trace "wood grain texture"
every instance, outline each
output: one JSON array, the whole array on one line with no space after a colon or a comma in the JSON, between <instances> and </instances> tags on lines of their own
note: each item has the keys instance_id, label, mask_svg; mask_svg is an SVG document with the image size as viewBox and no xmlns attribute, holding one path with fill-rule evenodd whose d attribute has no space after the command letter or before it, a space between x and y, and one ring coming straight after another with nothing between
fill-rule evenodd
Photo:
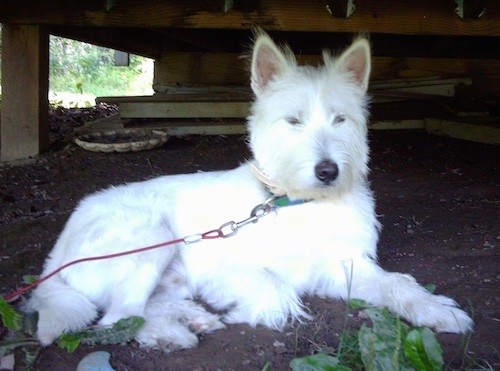
<instances>
[{"instance_id":1,"label":"wood grain texture","mask_svg":"<svg viewBox=\"0 0 500 371\"><path fill-rule=\"evenodd\" d=\"M500 1L489 1L485 14L479 19L463 20L455 14L455 4L451 1L422 0L418 1L410 0L399 1L385 0L372 1L368 0L356 0L356 10L352 16L346 19L333 17L329 14L324 1L281 0L261 0L257 9L253 8L240 10L236 7L228 12L219 11L218 2L197 0L193 1L168 1L154 0L144 1L120 0L108 12L100 1L85 1L27 0L21 1L5 0L0 3L0 22L5 23L19 23L119 27L160 28L250 29L257 26L269 30L346 32L394 33L401 34L472 35L500 36Z\"/></svg>"},{"instance_id":2,"label":"wood grain texture","mask_svg":"<svg viewBox=\"0 0 500 371\"><path fill-rule=\"evenodd\" d=\"M485 98L494 98L500 96L500 60L448 58L374 57L372 61L372 81L388 80L402 78L414 78L436 76L445 78L468 77L472 78L472 84L460 88L461 94ZM236 53L207 53L169 52L163 54L161 58L155 62L154 88L155 92L164 92L178 87L215 86L247 86L249 82L248 61ZM317 64L320 60L319 56L302 55L297 57L300 64Z\"/></svg>"},{"instance_id":3,"label":"wood grain texture","mask_svg":"<svg viewBox=\"0 0 500 371\"><path fill-rule=\"evenodd\" d=\"M21 159L36 155L48 148L49 142L48 113L48 48L48 34L43 27L30 25L3 25L2 36L2 51L3 55L2 66L2 100L1 123L1 161Z\"/></svg>"}]
</instances>

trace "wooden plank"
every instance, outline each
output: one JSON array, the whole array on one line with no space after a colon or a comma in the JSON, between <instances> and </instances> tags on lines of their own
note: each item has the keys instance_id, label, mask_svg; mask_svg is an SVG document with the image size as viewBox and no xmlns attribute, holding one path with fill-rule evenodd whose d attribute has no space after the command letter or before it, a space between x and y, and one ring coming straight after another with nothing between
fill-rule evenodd
<instances>
[{"instance_id":1,"label":"wooden plank","mask_svg":"<svg viewBox=\"0 0 500 371\"><path fill-rule=\"evenodd\" d=\"M102 97L98 101L119 105L121 118L167 118L171 119L186 118L247 118L250 112L251 101L216 101L204 102L192 100L178 101L145 101L141 99L136 101L131 97L124 97L123 101L119 96L110 98ZM435 102L435 108L431 107L428 101L422 102L400 102L396 105L388 105L388 103L376 104L372 106L374 115L380 121L389 121L405 119L406 120L412 120L416 118L422 118L426 115L434 116L437 112L443 114L445 110ZM404 123L413 127L416 124L410 123Z\"/></svg>"},{"instance_id":2,"label":"wooden plank","mask_svg":"<svg viewBox=\"0 0 500 371\"><path fill-rule=\"evenodd\" d=\"M212 121L208 122L200 122L194 120L190 122L182 121L162 121L154 123L140 124L136 124L128 127L134 127L158 129L166 130L172 136L199 135L236 135L247 134L247 128L244 120L234 121L227 121L227 120L216 122ZM386 130L409 129L425 129L425 119L420 119L408 120L377 121L369 124L369 130Z\"/></svg>"},{"instance_id":3,"label":"wooden plank","mask_svg":"<svg viewBox=\"0 0 500 371\"><path fill-rule=\"evenodd\" d=\"M215 90L210 86L205 87L199 87L187 89L172 90L172 91L165 93L157 93L153 95L137 96L118 96L96 97L96 103L100 103L103 102L111 104L134 103L141 103L184 102L184 103L195 102L251 102L253 99L253 94L250 89L250 87L236 87L233 89Z\"/></svg>"},{"instance_id":4,"label":"wooden plank","mask_svg":"<svg viewBox=\"0 0 500 371\"><path fill-rule=\"evenodd\" d=\"M120 113L123 118L228 118L247 117L250 112L250 102L158 102L154 103L136 102L125 102L120 104Z\"/></svg>"},{"instance_id":5,"label":"wooden plank","mask_svg":"<svg viewBox=\"0 0 500 371\"><path fill-rule=\"evenodd\" d=\"M374 130L386 130L409 129L425 129L425 121L422 117L422 119L406 119L396 120L376 121L368 123L368 128Z\"/></svg>"},{"instance_id":6,"label":"wooden plank","mask_svg":"<svg viewBox=\"0 0 500 371\"><path fill-rule=\"evenodd\" d=\"M186 86L190 87L195 86L229 86L227 85L242 86L249 80L248 71L246 67L246 60L241 59L237 53L231 53L169 52L163 54L155 63L153 88L155 92L160 92L167 91L173 87Z\"/></svg>"},{"instance_id":7,"label":"wooden plank","mask_svg":"<svg viewBox=\"0 0 500 371\"><path fill-rule=\"evenodd\" d=\"M149 128L166 130L170 136L199 135L238 135L247 134L247 128L245 123L242 119L237 121L221 122L200 122L196 121L190 122L165 122L151 123L144 125L140 125L141 128Z\"/></svg>"},{"instance_id":8,"label":"wooden plank","mask_svg":"<svg viewBox=\"0 0 500 371\"><path fill-rule=\"evenodd\" d=\"M468 120L466 121L455 121L439 119L425 119L425 126L427 131L432 134L449 137L482 143L495 144L500 144L500 127L498 124L500 118L496 117L494 122L483 121L479 119L475 121Z\"/></svg>"},{"instance_id":9,"label":"wooden plank","mask_svg":"<svg viewBox=\"0 0 500 371\"><path fill-rule=\"evenodd\" d=\"M4 24L2 32L2 99L1 122L1 152L0 157L2 161L7 161L27 158L38 154L49 147L48 102L48 76L49 72L48 59L48 52L49 48L48 35L44 27L29 25L10 25Z\"/></svg>"},{"instance_id":10,"label":"wooden plank","mask_svg":"<svg viewBox=\"0 0 500 371\"><path fill-rule=\"evenodd\" d=\"M373 57L372 62L372 86L376 85L378 80L387 80L398 79L402 77L423 78L431 78L437 76L450 79L452 83L462 83L466 86L460 87L462 94L484 98L497 98L500 94L500 60L482 59L426 58L409 58ZM164 92L181 87L206 86L221 87L226 86L248 86L249 79L248 75L247 60L236 53L203 53L171 52L156 61L153 87L156 92ZM297 57L300 64L308 63L314 65L319 62L319 56L303 55ZM453 80L458 76L468 76L471 80Z\"/></svg>"},{"instance_id":11,"label":"wooden plank","mask_svg":"<svg viewBox=\"0 0 500 371\"><path fill-rule=\"evenodd\" d=\"M375 90L383 90L406 89L425 87L429 86L444 85L450 85L454 86L462 83L468 85L472 84L470 78L442 78L439 76L430 76L426 77L404 78L389 80L375 81L370 84L371 88Z\"/></svg>"},{"instance_id":12,"label":"wooden plank","mask_svg":"<svg viewBox=\"0 0 500 371\"><path fill-rule=\"evenodd\" d=\"M22 1L4 0L0 2L0 23L51 24L89 26L154 28L158 27L214 29L250 29L257 26L270 30L338 32L359 32L403 34L475 35L500 36L500 1L489 1L484 15L478 19L463 21L454 13L454 3L447 1L423 0L418 1L410 0L399 1L385 0L374 1L368 0L357 0L355 13L346 19L332 17L328 12L324 1L280 0L260 0L257 5L248 9L235 7L227 12L218 11L215 1L174 1L152 0L147 1L121 0L110 9L106 9L101 1L89 1L69 0L65 1L47 0L26 0Z\"/></svg>"},{"instance_id":13,"label":"wooden plank","mask_svg":"<svg viewBox=\"0 0 500 371\"><path fill-rule=\"evenodd\" d=\"M443 77L464 76L470 77L472 83L456 88L460 90L461 94L467 96L474 96L478 98L491 99L496 99L500 94L500 60L484 59L463 59L441 58L403 58L373 57L372 74L372 81L391 78L406 77L413 77L431 75L439 75Z\"/></svg>"}]
</instances>

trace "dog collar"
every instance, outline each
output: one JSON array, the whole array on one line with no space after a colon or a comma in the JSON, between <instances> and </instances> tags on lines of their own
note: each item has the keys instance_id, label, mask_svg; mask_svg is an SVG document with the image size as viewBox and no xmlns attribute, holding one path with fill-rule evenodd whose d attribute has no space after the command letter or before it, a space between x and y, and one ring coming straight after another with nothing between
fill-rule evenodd
<instances>
[{"instance_id":1,"label":"dog collar","mask_svg":"<svg viewBox=\"0 0 500 371\"><path fill-rule=\"evenodd\" d=\"M291 200L286 194L285 190L279 186L279 183L273 180L263 173L256 165L252 163L251 166L251 171L253 175L267 187L270 193L274 196L272 203L275 207L283 207L296 205L301 204L307 202L307 201L301 199Z\"/></svg>"},{"instance_id":2,"label":"dog collar","mask_svg":"<svg viewBox=\"0 0 500 371\"><path fill-rule=\"evenodd\" d=\"M301 199L291 200L290 200L288 196L284 195L286 196L280 196L275 199L274 198L273 204L277 207L283 207L297 205L305 203L306 201Z\"/></svg>"},{"instance_id":3,"label":"dog collar","mask_svg":"<svg viewBox=\"0 0 500 371\"><path fill-rule=\"evenodd\" d=\"M251 164L250 165L250 169L253 175L261 182L265 185L272 194L278 196L282 196L286 195L286 193L284 189L280 187L279 183L277 181L273 180L270 178L264 173L253 163Z\"/></svg>"}]
</instances>

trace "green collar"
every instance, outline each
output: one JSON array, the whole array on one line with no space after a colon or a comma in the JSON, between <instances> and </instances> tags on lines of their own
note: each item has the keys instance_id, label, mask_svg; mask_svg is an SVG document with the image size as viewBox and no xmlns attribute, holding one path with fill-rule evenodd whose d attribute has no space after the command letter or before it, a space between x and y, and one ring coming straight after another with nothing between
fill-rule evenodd
<instances>
[{"instance_id":1,"label":"green collar","mask_svg":"<svg viewBox=\"0 0 500 371\"><path fill-rule=\"evenodd\" d=\"M277 207L284 207L297 205L302 204L307 202L306 200L298 199L294 200L290 200L289 196L284 195L286 196L280 196L276 198L273 202L273 204Z\"/></svg>"}]
</instances>

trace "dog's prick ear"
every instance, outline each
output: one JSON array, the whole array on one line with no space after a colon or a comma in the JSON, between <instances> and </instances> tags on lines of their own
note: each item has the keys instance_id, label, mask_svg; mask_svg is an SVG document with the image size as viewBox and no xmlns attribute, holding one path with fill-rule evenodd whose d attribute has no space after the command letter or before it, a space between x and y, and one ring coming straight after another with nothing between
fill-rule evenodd
<instances>
[{"instance_id":1,"label":"dog's prick ear","mask_svg":"<svg viewBox=\"0 0 500 371\"><path fill-rule=\"evenodd\" d=\"M341 67L347 71L351 72L354 76L356 81L361 88L366 91L368 87L368 82L371 69L371 63L370 46L367 39L362 38L354 42L341 56L338 62Z\"/></svg>"},{"instance_id":2,"label":"dog's prick ear","mask_svg":"<svg viewBox=\"0 0 500 371\"><path fill-rule=\"evenodd\" d=\"M268 35L262 31L259 31L253 48L251 70L251 86L255 94L258 95L265 91L268 84L275 76L279 76L286 71L288 64L287 58L285 56L274 43Z\"/></svg>"}]
</instances>

